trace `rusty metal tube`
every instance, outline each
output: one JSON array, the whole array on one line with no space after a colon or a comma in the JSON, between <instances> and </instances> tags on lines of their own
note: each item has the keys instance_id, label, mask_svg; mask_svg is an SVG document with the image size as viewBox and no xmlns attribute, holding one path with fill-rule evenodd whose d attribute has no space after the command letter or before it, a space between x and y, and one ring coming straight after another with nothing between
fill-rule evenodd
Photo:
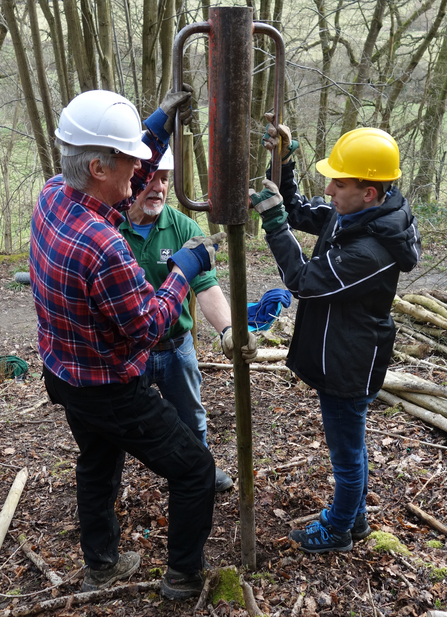
<instances>
[{"instance_id":1,"label":"rusty metal tube","mask_svg":"<svg viewBox=\"0 0 447 617\"><path fill-rule=\"evenodd\" d=\"M246 222L248 210L249 159L250 151L250 118L252 55L252 9L248 7L221 7L210 9L209 60L209 190L210 213L209 219L213 224L238 225Z\"/></svg>"}]
</instances>

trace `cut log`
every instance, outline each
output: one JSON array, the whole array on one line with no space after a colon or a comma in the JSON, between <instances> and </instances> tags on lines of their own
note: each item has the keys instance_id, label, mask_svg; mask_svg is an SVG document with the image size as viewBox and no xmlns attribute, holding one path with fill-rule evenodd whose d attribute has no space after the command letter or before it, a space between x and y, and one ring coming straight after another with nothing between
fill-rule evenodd
<instances>
[{"instance_id":1,"label":"cut log","mask_svg":"<svg viewBox=\"0 0 447 617\"><path fill-rule=\"evenodd\" d=\"M26 467L18 472L7 497L4 505L0 513L0 549L2 545L22 493L28 477L28 471Z\"/></svg>"},{"instance_id":2,"label":"cut log","mask_svg":"<svg viewBox=\"0 0 447 617\"><path fill-rule=\"evenodd\" d=\"M289 349L272 349L262 348L257 351L256 361L259 362L267 361L272 362L283 360L287 358L288 353Z\"/></svg>"},{"instance_id":3,"label":"cut log","mask_svg":"<svg viewBox=\"0 0 447 617\"><path fill-rule=\"evenodd\" d=\"M431 299L436 302L441 306L447 310L447 303L437 298L431 293L425 290L420 292L423 295Z\"/></svg>"},{"instance_id":4,"label":"cut log","mask_svg":"<svg viewBox=\"0 0 447 617\"><path fill-rule=\"evenodd\" d=\"M267 365L263 365L255 363L250 363L250 370L265 371L271 371L290 372L289 368L283 365L275 365L271 366ZM227 363L217 363L199 362L198 367L202 369L213 368L224 369L229 370L233 370L233 364Z\"/></svg>"},{"instance_id":5,"label":"cut log","mask_svg":"<svg viewBox=\"0 0 447 617\"><path fill-rule=\"evenodd\" d=\"M445 303L447 303L447 293L437 290L432 290L431 293L431 295Z\"/></svg>"},{"instance_id":6,"label":"cut log","mask_svg":"<svg viewBox=\"0 0 447 617\"><path fill-rule=\"evenodd\" d=\"M407 510L411 512L416 515L416 516L441 533L447 536L447 526L442 523L433 517L422 510L417 506L409 502L406 506Z\"/></svg>"},{"instance_id":7,"label":"cut log","mask_svg":"<svg viewBox=\"0 0 447 617\"><path fill-rule=\"evenodd\" d=\"M432 327L416 323L410 320L410 318L401 314L393 314L393 319L396 323L403 324L409 329L410 333L414 336L415 334L414 330L418 332L423 333L432 338L438 339L441 338L447 338L447 331L436 327Z\"/></svg>"},{"instance_id":8,"label":"cut log","mask_svg":"<svg viewBox=\"0 0 447 617\"><path fill-rule=\"evenodd\" d=\"M402 300L396 295L393 304L393 310L397 311L397 312L410 315L423 322L428 322L438 326L444 329L447 329L447 319L431 312L421 307Z\"/></svg>"},{"instance_id":9,"label":"cut log","mask_svg":"<svg viewBox=\"0 0 447 617\"><path fill-rule=\"evenodd\" d=\"M423 343L416 343L414 344L395 344L395 348L397 351L405 353L409 355L420 359L426 357L430 352L430 345Z\"/></svg>"},{"instance_id":10,"label":"cut log","mask_svg":"<svg viewBox=\"0 0 447 617\"><path fill-rule=\"evenodd\" d=\"M403 391L402 390L399 394L402 398L421 407L430 411L441 415L447 419L447 400L443 398L431 396L426 394L422 394Z\"/></svg>"},{"instance_id":11,"label":"cut log","mask_svg":"<svg viewBox=\"0 0 447 617\"><path fill-rule=\"evenodd\" d=\"M378 398L383 401L392 406L395 406L401 404L404 410L408 413L446 432L447 432L447 419L440 415L424 409L420 407L382 389L379 392Z\"/></svg>"},{"instance_id":12,"label":"cut log","mask_svg":"<svg viewBox=\"0 0 447 617\"><path fill-rule=\"evenodd\" d=\"M18 539L21 544L21 549L25 554L47 578L53 586L59 586L63 583L63 579L56 574L42 558L33 551L25 535L26 534L21 534Z\"/></svg>"},{"instance_id":13,"label":"cut log","mask_svg":"<svg viewBox=\"0 0 447 617\"><path fill-rule=\"evenodd\" d=\"M383 388L387 390L400 390L404 391L443 397L447 398L447 387L439 385L409 373L403 373L388 370L385 377Z\"/></svg>"},{"instance_id":14,"label":"cut log","mask_svg":"<svg viewBox=\"0 0 447 617\"><path fill-rule=\"evenodd\" d=\"M435 300L423 295L411 294L407 294L402 297L402 300L405 301L422 306L431 312L438 314L447 320L447 310L443 307Z\"/></svg>"},{"instance_id":15,"label":"cut log","mask_svg":"<svg viewBox=\"0 0 447 617\"><path fill-rule=\"evenodd\" d=\"M407 364L412 365L428 367L432 370L446 371L447 367L436 364L427 360L413 358L413 357L406 354L393 349L393 356L398 359L398 360Z\"/></svg>"},{"instance_id":16,"label":"cut log","mask_svg":"<svg viewBox=\"0 0 447 617\"><path fill-rule=\"evenodd\" d=\"M418 340L430 346L433 350L438 352L444 355L447 355L447 346L434 340L429 337L434 335L432 334L429 336L422 334L419 328L425 328L422 326L417 327L414 323L412 327L404 325L399 326L399 332L409 335ZM426 328L426 330L434 330L432 329ZM413 328L417 328L414 332ZM437 332L441 332L438 329Z\"/></svg>"}]
</instances>

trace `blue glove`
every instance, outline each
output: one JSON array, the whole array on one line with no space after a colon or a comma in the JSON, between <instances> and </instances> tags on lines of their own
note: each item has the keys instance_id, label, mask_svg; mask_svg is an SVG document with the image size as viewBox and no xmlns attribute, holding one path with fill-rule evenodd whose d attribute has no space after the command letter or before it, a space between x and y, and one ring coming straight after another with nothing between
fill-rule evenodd
<instances>
[{"instance_id":1,"label":"blue glove","mask_svg":"<svg viewBox=\"0 0 447 617\"><path fill-rule=\"evenodd\" d=\"M171 270L174 264L181 269L184 276L189 283L199 274L213 269L215 266L215 254L218 248L218 243L223 240L227 235L223 232L219 232L208 237L198 236L192 238L184 244L182 248L173 255L168 261L168 266Z\"/></svg>"}]
</instances>

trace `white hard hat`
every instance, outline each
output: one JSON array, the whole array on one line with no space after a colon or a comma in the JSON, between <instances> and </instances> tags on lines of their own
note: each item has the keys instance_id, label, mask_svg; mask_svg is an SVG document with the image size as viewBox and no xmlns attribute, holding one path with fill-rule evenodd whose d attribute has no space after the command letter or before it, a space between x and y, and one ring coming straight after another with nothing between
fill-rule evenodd
<instances>
[{"instance_id":1,"label":"white hard hat","mask_svg":"<svg viewBox=\"0 0 447 617\"><path fill-rule=\"evenodd\" d=\"M61 114L58 127L55 132L57 138L75 148L67 148L65 153L61 148L62 154L69 155L76 154L84 150L83 146L96 146L109 147L122 153L142 159L149 159L152 155L150 148L141 141L141 120L135 106L125 98L113 92L102 90L92 90L80 94L71 101Z\"/></svg>"},{"instance_id":2,"label":"white hard hat","mask_svg":"<svg viewBox=\"0 0 447 617\"><path fill-rule=\"evenodd\" d=\"M174 158L170 146L168 146L167 150L166 150L161 159L158 166L158 170L173 170L174 168Z\"/></svg>"}]
</instances>

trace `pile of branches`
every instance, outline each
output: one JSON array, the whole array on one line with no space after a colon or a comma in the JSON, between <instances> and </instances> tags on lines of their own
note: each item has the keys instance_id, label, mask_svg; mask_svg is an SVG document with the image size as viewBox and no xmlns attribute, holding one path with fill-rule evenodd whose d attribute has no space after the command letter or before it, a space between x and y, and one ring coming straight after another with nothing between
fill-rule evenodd
<instances>
[{"instance_id":1,"label":"pile of branches","mask_svg":"<svg viewBox=\"0 0 447 617\"><path fill-rule=\"evenodd\" d=\"M447 293L435 290L423 291L418 294L409 294L402 297L396 296L394 301L392 314L398 328L398 340L403 342L396 342L394 349L394 358L401 363L423 368L440 376L441 384L447 380ZM447 387L413 374L394 370L387 373L383 388L378 395L380 399L393 406L400 404L406 412L447 432Z\"/></svg>"}]
</instances>

